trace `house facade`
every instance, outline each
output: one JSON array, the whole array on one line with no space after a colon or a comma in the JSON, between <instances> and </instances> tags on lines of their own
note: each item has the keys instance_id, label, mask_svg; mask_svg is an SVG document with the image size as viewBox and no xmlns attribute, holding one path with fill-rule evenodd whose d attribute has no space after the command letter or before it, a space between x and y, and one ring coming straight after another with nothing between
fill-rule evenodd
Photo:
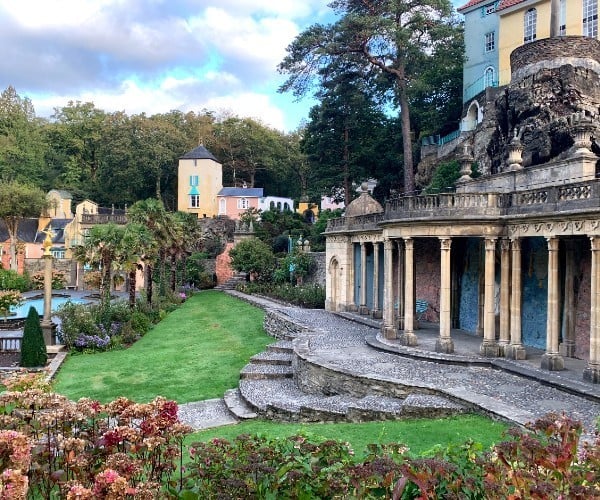
<instances>
[{"instance_id":1,"label":"house facade","mask_svg":"<svg viewBox=\"0 0 600 500\"><path fill-rule=\"evenodd\" d=\"M218 215L225 216L238 220L243 213L250 209L258 210L260 207L260 201L263 196L263 188L233 187L224 187L219 192L217 196L218 210Z\"/></svg>"},{"instance_id":2,"label":"house facade","mask_svg":"<svg viewBox=\"0 0 600 500\"><path fill-rule=\"evenodd\" d=\"M463 137L462 149L456 152L463 169L455 192L423 196L398 197L381 206L365 191L347 207L345 217L329 221L326 233L327 290L326 309L337 311L353 311L382 318L382 335L408 346L420 345L416 305L421 299L431 304L424 318L440 325L436 351L453 353L452 328L458 328L480 338L480 353L485 356L525 360L527 346L544 350L540 368L555 371L563 370L565 356L586 360L583 379L600 384L600 182L597 176L599 160L592 137L598 137L598 111L600 107L600 43L595 37L567 36L534 40L511 52L511 82L501 93L480 101L484 110L482 122ZM473 163L477 162L482 175L475 180L470 176Z\"/></svg>"}]
</instances>

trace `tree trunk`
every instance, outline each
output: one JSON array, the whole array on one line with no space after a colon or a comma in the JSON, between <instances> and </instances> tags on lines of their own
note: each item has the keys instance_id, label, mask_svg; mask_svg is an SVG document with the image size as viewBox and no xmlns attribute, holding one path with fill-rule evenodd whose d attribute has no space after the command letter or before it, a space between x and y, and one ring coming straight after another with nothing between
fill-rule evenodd
<instances>
[{"instance_id":1,"label":"tree trunk","mask_svg":"<svg viewBox=\"0 0 600 500\"><path fill-rule=\"evenodd\" d=\"M173 293L175 292L176 286L177 262L175 254L174 253L171 257L170 281L170 288Z\"/></svg>"},{"instance_id":2,"label":"tree trunk","mask_svg":"<svg viewBox=\"0 0 600 500\"><path fill-rule=\"evenodd\" d=\"M347 125L345 125L344 130L344 137L343 160L344 175L343 179L344 191L344 197L345 205L347 208L352 200L350 188L349 173L349 149L348 145L349 139L349 130Z\"/></svg>"},{"instance_id":3,"label":"tree trunk","mask_svg":"<svg viewBox=\"0 0 600 500\"><path fill-rule=\"evenodd\" d=\"M146 290L147 300L148 304L152 305L153 291L153 272L152 267L150 263L146 263Z\"/></svg>"},{"instance_id":4,"label":"tree trunk","mask_svg":"<svg viewBox=\"0 0 600 500\"><path fill-rule=\"evenodd\" d=\"M401 125L403 144L404 168L404 195L415 195L415 190L412 148L412 142L410 120L410 114L408 100L406 92L406 86L404 78L404 67L398 77L398 82L401 118Z\"/></svg>"},{"instance_id":5,"label":"tree trunk","mask_svg":"<svg viewBox=\"0 0 600 500\"><path fill-rule=\"evenodd\" d=\"M129 305L130 309L134 309L135 305L136 286L137 268L129 272L129 281L128 285L129 285L128 289L129 295Z\"/></svg>"},{"instance_id":6,"label":"tree trunk","mask_svg":"<svg viewBox=\"0 0 600 500\"><path fill-rule=\"evenodd\" d=\"M9 246L10 264L10 269L16 272L18 271L17 250L17 240L18 220L13 218L8 218L6 221L7 229L9 236L10 242Z\"/></svg>"}]
</instances>

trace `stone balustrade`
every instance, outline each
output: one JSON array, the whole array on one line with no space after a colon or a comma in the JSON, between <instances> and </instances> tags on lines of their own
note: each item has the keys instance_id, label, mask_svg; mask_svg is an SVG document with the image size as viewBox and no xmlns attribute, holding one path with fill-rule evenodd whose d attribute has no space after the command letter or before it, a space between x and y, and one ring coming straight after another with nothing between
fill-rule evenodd
<instances>
[{"instance_id":1,"label":"stone balustrade","mask_svg":"<svg viewBox=\"0 0 600 500\"><path fill-rule=\"evenodd\" d=\"M115 223L116 224L127 224L127 216L124 214L82 214L82 223L94 225L99 224Z\"/></svg>"}]
</instances>

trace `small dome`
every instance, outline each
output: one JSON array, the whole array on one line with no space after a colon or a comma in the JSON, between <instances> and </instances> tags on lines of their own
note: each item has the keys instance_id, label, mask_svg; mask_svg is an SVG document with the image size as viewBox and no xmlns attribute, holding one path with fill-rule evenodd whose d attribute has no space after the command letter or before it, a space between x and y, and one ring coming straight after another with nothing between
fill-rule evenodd
<instances>
[{"instance_id":1,"label":"small dome","mask_svg":"<svg viewBox=\"0 0 600 500\"><path fill-rule=\"evenodd\" d=\"M362 192L359 197L351 202L346 209L345 214L346 217L350 217L384 212L384 211L380 203L370 196L368 192L368 186L365 181L361 186Z\"/></svg>"}]
</instances>

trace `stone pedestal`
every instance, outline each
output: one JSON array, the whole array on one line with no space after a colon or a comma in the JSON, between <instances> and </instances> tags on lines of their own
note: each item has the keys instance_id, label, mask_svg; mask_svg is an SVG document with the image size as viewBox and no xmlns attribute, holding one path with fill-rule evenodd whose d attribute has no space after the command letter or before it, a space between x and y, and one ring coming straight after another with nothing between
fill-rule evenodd
<instances>
[{"instance_id":1,"label":"stone pedestal","mask_svg":"<svg viewBox=\"0 0 600 500\"><path fill-rule=\"evenodd\" d=\"M418 345L418 337L412 332L403 332L400 337L400 343L405 346L408 346L413 347Z\"/></svg>"},{"instance_id":2,"label":"stone pedestal","mask_svg":"<svg viewBox=\"0 0 600 500\"><path fill-rule=\"evenodd\" d=\"M358 313L361 315L369 315L370 313L370 312L369 308L365 305L361 305L358 309Z\"/></svg>"},{"instance_id":3,"label":"stone pedestal","mask_svg":"<svg viewBox=\"0 0 600 500\"><path fill-rule=\"evenodd\" d=\"M56 324L51 322L47 323L42 320L41 325L45 346L51 346L55 345L55 338Z\"/></svg>"},{"instance_id":4,"label":"stone pedestal","mask_svg":"<svg viewBox=\"0 0 600 500\"><path fill-rule=\"evenodd\" d=\"M435 347L435 351L440 353L451 354L454 352L454 344L452 339L444 337L437 339Z\"/></svg>"},{"instance_id":5,"label":"stone pedestal","mask_svg":"<svg viewBox=\"0 0 600 500\"><path fill-rule=\"evenodd\" d=\"M499 357L500 353L500 346L496 342L492 342L484 340L480 346L480 354L485 357Z\"/></svg>"},{"instance_id":6,"label":"stone pedestal","mask_svg":"<svg viewBox=\"0 0 600 500\"><path fill-rule=\"evenodd\" d=\"M546 353L542 355L541 364L541 368L550 371L559 371L564 370L564 359L560 354L556 353Z\"/></svg>"},{"instance_id":7,"label":"stone pedestal","mask_svg":"<svg viewBox=\"0 0 600 500\"><path fill-rule=\"evenodd\" d=\"M521 345L511 344L504 347L504 355L507 359L520 360L526 360L526 349Z\"/></svg>"},{"instance_id":8,"label":"stone pedestal","mask_svg":"<svg viewBox=\"0 0 600 500\"><path fill-rule=\"evenodd\" d=\"M396 331L393 327L389 326L382 326L381 332L382 331L383 338L390 340L394 340L398 338L398 336Z\"/></svg>"},{"instance_id":9,"label":"stone pedestal","mask_svg":"<svg viewBox=\"0 0 600 500\"><path fill-rule=\"evenodd\" d=\"M583 374L583 379L586 381L597 384L600 384L600 365L590 365L584 369Z\"/></svg>"},{"instance_id":10,"label":"stone pedestal","mask_svg":"<svg viewBox=\"0 0 600 500\"><path fill-rule=\"evenodd\" d=\"M575 348L576 350L575 342L571 340L567 340L567 341L561 343L559 347L559 352L563 357L567 357L571 358L575 357Z\"/></svg>"}]
</instances>

